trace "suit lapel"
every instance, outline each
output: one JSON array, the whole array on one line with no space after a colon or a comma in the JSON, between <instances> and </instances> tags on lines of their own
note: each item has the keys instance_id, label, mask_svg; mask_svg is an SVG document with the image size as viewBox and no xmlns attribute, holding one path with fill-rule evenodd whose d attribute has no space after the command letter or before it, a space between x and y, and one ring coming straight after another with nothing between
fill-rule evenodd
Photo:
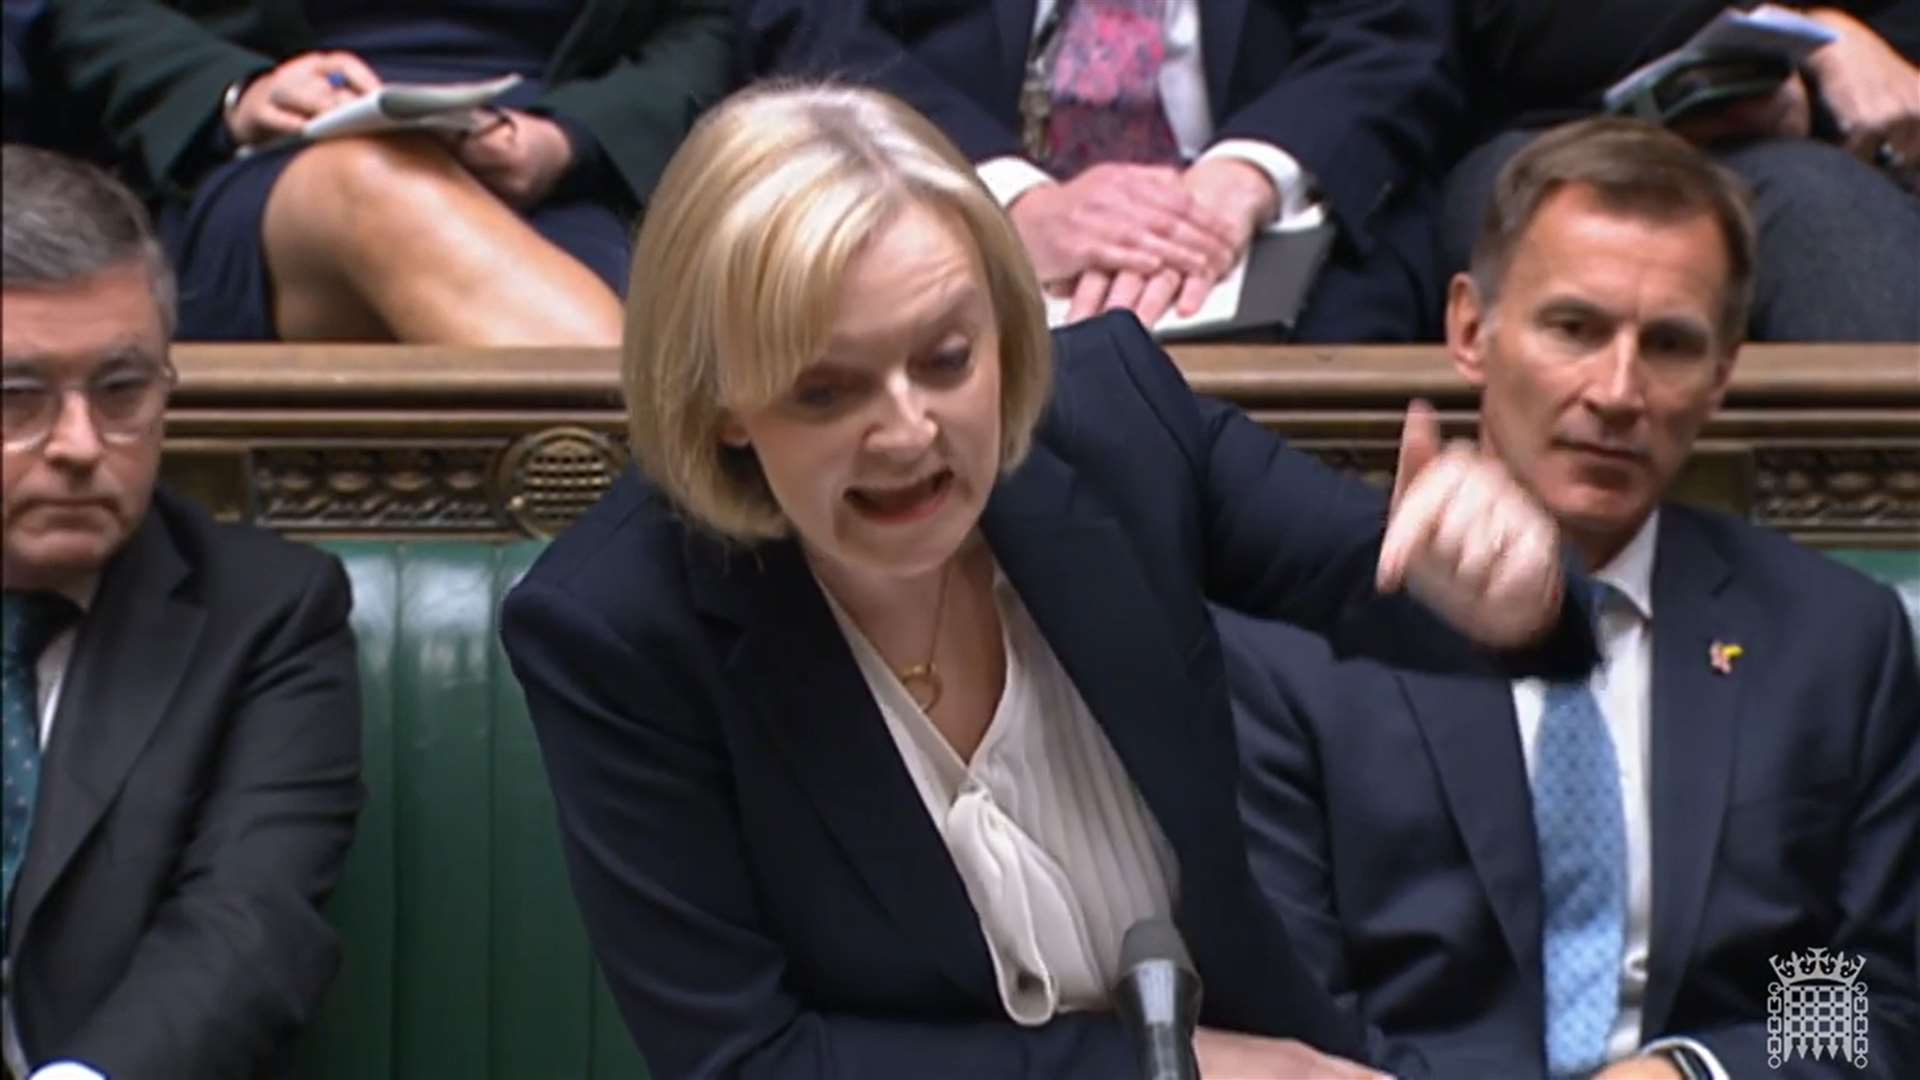
<instances>
[{"instance_id":1,"label":"suit lapel","mask_svg":"<svg viewBox=\"0 0 1920 1080\"><path fill-rule=\"evenodd\" d=\"M1098 509L1075 504L1072 472L1063 462L1039 446L1017 474L1000 484L981 522L997 560L1176 849L1186 858L1220 843L1206 826L1208 795L1197 790L1191 764L1221 747L1196 747L1194 739L1210 729L1193 715L1197 701L1184 678L1187 643L1168 633L1167 616L1119 523Z\"/></svg>"},{"instance_id":2,"label":"suit lapel","mask_svg":"<svg viewBox=\"0 0 1920 1080\"><path fill-rule=\"evenodd\" d=\"M1722 674L1709 661L1714 642L1739 642L1755 663L1768 663L1767 643L1762 639L1763 613L1732 581L1730 567L1681 510L1669 508L1662 513L1653 579L1653 658L1650 729L1652 918L1644 1030L1655 1033L1664 1027L1702 915L1727 802L1736 745L1741 693L1740 668Z\"/></svg>"},{"instance_id":3,"label":"suit lapel","mask_svg":"<svg viewBox=\"0 0 1920 1080\"><path fill-rule=\"evenodd\" d=\"M1010 74L1012 91L1016 101L1025 77L1026 66L1033 41L1038 0L996 0L992 7L1002 51L1001 72Z\"/></svg>"},{"instance_id":4,"label":"suit lapel","mask_svg":"<svg viewBox=\"0 0 1920 1080\"><path fill-rule=\"evenodd\" d=\"M740 638L726 662L728 681L752 707L769 741L783 755L853 867L908 940L927 948L939 969L984 1006L999 1007L991 961L976 927L979 921L944 844L928 815L846 642L796 543L783 542L729 556L706 541L697 541L688 563L697 603L741 626Z\"/></svg>"},{"instance_id":5,"label":"suit lapel","mask_svg":"<svg viewBox=\"0 0 1920 1080\"><path fill-rule=\"evenodd\" d=\"M30 927L35 912L116 797L135 762L165 714L196 647L204 617L202 608L176 590L190 570L152 510L125 550L109 565L85 620L64 678L28 849L16 887L17 916L11 926L14 947Z\"/></svg>"},{"instance_id":6,"label":"suit lapel","mask_svg":"<svg viewBox=\"0 0 1920 1080\"><path fill-rule=\"evenodd\" d=\"M1394 679L1417 719L1457 828L1524 981L1536 991L1531 998L1544 1003L1541 968L1541 900L1537 840L1532 822L1531 797L1509 683L1493 679L1401 674Z\"/></svg>"},{"instance_id":7,"label":"suit lapel","mask_svg":"<svg viewBox=\"0 0 1920 1080\"><path fill-rule=\"evenodd\" d=\"M978 917L937 831L920 808L920 798L798 545L782 543L728 557L702 542L688 559L696 603L742 628L726 665L729 684L740 688L851 863L909 940L921 943L944 973L988 1008L999 1008L990 958L979 934L954 931L978 926ZM1036 447L1022 468L997 486L981 523L996 558L1084 698L1182 859L1201 857L1222 843L1207 821L1232 820L1232 785L1196 789L1190 764L1207 752L1193 742L1202 725L1180 721L1195 703L1182 677L1184 657L1117 522L1074 506L1072 472L1042 447ZM1187 927L1196 955L1206 950L1208 927ZM1210 814L1209 800L1221 803L1225 817ZM1219 749L1230 772L1232 747Z\"/></svg>"},{"instance_id":8,"label":"suit lapel","mask_svg":"<svg viewBox=\"0 0 1920 1080\"><path fill-rule=\"evenodd\" d=\"M1208 103L1213 123L1216 127L1227 112L1228 93L1241 40L1241 29L1248 12L1248 0L1208 0L1200 4L1201 30L1201 47L1208 92Z\"/></svg>"}]
</instances>

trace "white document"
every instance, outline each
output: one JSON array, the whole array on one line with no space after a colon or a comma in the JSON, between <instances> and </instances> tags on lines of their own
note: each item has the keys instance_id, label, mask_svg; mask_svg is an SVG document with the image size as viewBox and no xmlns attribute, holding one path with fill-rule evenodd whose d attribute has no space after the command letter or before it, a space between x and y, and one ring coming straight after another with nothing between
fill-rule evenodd
<instances>
[{"instance_id":1,"label":"white document","mask_svg":"<svg viewBox=\"0 0 1920 1080\"><path fill-rule=\"evenodd\" d=\"M510 74L481 82L437 84L387 84L310 119L302 129L302 137L312 140L401 129L424 129L463 132L477 128L484 118L476 111L522 80L518 74Z\"/></svg>"},{"instance_id":2,"label":"white document","mask_svg":"<svg viewBox=\"0 0 1920 1080\"><path fill-rule=\"evenodd\" d=\"M1837 34L1826 26L1795 11L1770 5L1764 5L1751 10L1725 9L1690 39L1690 44L1708 51L1732 54L1782 53L1797 63L1814 50L1837 39Z\"/></svg>"},{"instance_id":3,"label":"white document","mask_svg":"<svg viewBox=\"0 0 1920 1080\"><path fill-rule=\"evenodd\" d=\"M1192 315L1182 315L1171 306L1150 330L1156 335L1185 330L1195 330L1226 323L1237 314L1249 260L1244 256L1212 288L1199 308ZM1058 327L1067 323L1072 298L1049 294L1045 297L1048 327Z\"/></svg>"},{"instance_id":4,"label":"white document","mask_svg":"<svg viewBox=\"0 0 1920 1080\"><path fill-rule=\"evenodd\" d=\"M1149 330L1158 338L1170 340L1272 325L1291 327L1298 318L1312 284L1333 243L1334 229L1322 206L1315 204L1305 211L1257 232L1245 255L1215 284L1194 314L1182 315L1171 307ZM1065 325L1072 298L1048 294L1045 299L1049 327Z\"/></svg>"},{"instance_id":5,"label":"white document","mask_svg":"<svg viewBox=\"0 0 1920 1080\"><path fill-rule=\"evenodd\" d=\"M1675 67L1706 57L1779 56L1791 64L1798 64L1814 51L1838 39L1836 33L1820 23L1788 9L1767 5L1750 10L1726 9L1695 33L1684 45L1639 67L1606 89L1603 100L1607 111L1616 112Z\"/></svg>"}]
</instances>

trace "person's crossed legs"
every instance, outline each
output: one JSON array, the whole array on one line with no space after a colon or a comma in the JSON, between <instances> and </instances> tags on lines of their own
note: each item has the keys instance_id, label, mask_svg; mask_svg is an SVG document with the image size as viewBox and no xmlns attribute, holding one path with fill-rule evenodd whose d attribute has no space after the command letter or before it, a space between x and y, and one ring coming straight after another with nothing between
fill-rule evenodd
<instances>
[{"instance_id":1,"label":"person's crossed legs","mask_svg":"<svg viewBox=\"0 0 1920 1080\"><path fill-rule=\"evenodd\" d=\"M622 322L620 300L601 278L546 238L480 183L442 145L430 137L383 135L329 140L308 148L287 165L267 200L262 226L265 259L272 282L271 316L279 336L287 340L392 339L466 345L569 345L618 343Z\"/></svg>"}]
</instances>

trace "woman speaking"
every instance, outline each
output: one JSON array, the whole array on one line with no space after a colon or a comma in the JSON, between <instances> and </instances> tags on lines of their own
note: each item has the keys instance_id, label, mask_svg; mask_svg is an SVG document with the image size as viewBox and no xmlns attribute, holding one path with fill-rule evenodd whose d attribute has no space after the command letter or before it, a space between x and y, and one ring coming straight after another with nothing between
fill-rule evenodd
<instances>
[{"instance_id":1,"label":"woman speaking","mask_svg":"<svg viewBox=\"0 0 1920 1080\"><path fill-rule=\"evenodd\" d=\"M1424 667L1584 671L1592 643L1565 595L1553 526L1500 469L1462 447L1437 449L1431 413L1411 413L1394 503L1299 454L1228 406L1199 399L1130 315L1109 315L1048 336L1039 288L1011 225L960 154L930 124L891 98L845 87L747 90L704 117L666 170L636 244L640 281L625 315L624 384L638 468L552 546L506 602L502 634L542 741L575 890L598 961L656 1077L1117 1077L1132 1070L1129 1037L1108 1005L1123 934L1140 918L1172 916L1206 985L1195 1051L1205 1076L1372 1077L1362 1036L1302 965L1250 877L1235 804L1237 757L1209 599L1318 630L1342 649Z\"/></svg>"}]
</instances>

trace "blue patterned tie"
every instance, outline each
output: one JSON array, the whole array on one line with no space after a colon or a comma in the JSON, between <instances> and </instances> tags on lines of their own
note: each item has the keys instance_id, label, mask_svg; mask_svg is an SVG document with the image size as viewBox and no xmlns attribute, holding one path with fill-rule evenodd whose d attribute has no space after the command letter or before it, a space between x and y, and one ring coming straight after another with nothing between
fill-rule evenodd
<instances>
[{"instance_id":1,"label":"blue patterned tie","mask_svg":"<svg viewBox=\"0 0 1920 1080\"><path fill-rule=\"evenodd\" d=\"M1585 1077L1605 1063L1607 1042L1616 1018L1626 915L1626 841L1621 789L1614 744L1589 682L1550 684L1536 744L1532 779L1533 809L1542 878L1543 918L1543 961L1546 997L1546 1057L1553 1078ZM1612 588L1594 581L1596 621Z\"/></svg>"},{"instance_id":2,"label":"blue patterned tie","mask_svg":"<svg viewBox=\"0 0 1920 1080\"><path fill-rule=\"evenodd\" d=\"M0 738L3 742L3 790L0 796L0 898L0 954L4 954L14 884L27 847L38 784L40 751L35 663L46 646L79 612L74 603L55 593L7 591L0 595L0 722Z\"/></svg>"}]
</instances>

